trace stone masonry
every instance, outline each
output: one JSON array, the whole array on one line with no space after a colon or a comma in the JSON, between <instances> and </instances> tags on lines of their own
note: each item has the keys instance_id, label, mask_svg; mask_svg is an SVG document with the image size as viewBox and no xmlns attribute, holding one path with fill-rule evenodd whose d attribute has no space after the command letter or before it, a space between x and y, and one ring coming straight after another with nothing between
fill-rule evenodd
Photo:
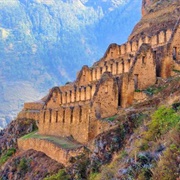
<instances>
[{"instance_id":1,"label":"stone masonry","mask_svg":"<svg viewBox=\"0 0 180 180\"><path fill-rule=\"evenodd\" d=\"M164 30L151 37L140 38L138 41L129 41L123 45L111 44L108 48L103 57L91 67L83 66L81 70L77 75L77 79L73 82L60 87L55 87L50 90L49 94L40 101L29 103L25 103L23 109L18 116L20 118L29 118L37 121L39 128L39 134L45 135L62 136L72 136L73 138L81 143L85 144L94 138L99 134L110 128L110 124L102 120L104 119L113 116L117 113L118 108L124 108L132 105L134 101L143 101L147 96L140 90L144 90L156 83L156 78L159 77L166 78L175 75L177 71L180 71L180 20L178 20L174 28Z\"/></svg>"}]
</instances>

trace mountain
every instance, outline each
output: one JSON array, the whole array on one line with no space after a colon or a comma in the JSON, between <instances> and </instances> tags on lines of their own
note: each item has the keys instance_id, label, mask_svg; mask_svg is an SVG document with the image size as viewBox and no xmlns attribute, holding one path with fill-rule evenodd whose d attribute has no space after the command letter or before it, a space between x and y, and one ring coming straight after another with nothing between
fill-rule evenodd
<instances>
[{"instance_id":1,"label":"mountain","mask_svg":"<svg viewBox=\"0 0 180 180\"><path fill-rule=\"evenodd\" d=\"M89 0L13 0L13 1L1 0L0 5L0 94L0 127L5 127L8 122L15 116L22 106L25 101L33 101L42 98L52 86L61 85L67 82L75 79L76 73L83 64L92 65L94 61L102 57L108 45L113 42L118 43L125 42L134 25L140 18L140 12L141 2L137 0L132 1L128 0L99 0L97 1Z\"/></svg>"},{"instance_id":2,"label":"mountain","mask_svg":"<svg viewBox=\"0 0 180 180\"><path fill-rule=\"evenodd\" d=\"M26 179L33 180L112 180L116 179L127 180L131 179L144 180L180 180L180 174L180 66L179 55L180 45L179 41L180 33L180 21L179 16L180 4L180 0L168 1L170 0L142 0L142 18L135 26L129 38L132 43L127 42L126 45L121 45L111 44L102 59L95 63L91 69L84 65L75 82L68 83L64 86L52 88L48 95L41 100L31 103L26 103L19 116L0 132L0 180L22 180ZM12 87L17 88L16 92L21 99L22 82L15 87L9 83ZM26 83L24 91L28 94L32 84ZM9 93L12 90L7 91L6 97L10 99ZM74 1L62 1L67 4ZM106 7L104 12L110 11ZM89 72L93 74L89 79ZM132 62L131 67L126 65ZM97 5L96 3L90 1L88 2ZM99 78L99 71L102 76ZM84 0L83 3L88 3ZM52 1L45 1L49 3Z\"/></svg>"}]
</instances>

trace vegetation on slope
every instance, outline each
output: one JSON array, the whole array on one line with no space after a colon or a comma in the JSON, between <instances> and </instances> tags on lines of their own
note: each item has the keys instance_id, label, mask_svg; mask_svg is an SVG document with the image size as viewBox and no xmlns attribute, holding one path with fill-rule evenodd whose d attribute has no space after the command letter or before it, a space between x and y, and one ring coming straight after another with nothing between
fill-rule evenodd
<instances>
[{"instance_id":1,"label":"vegetation on slope","mask_svg":"<svg viewBox=\"0 0 180 180\"><path fill-rule=\"evenodd\" d=\"M11 148L9 149L4 153L2 153L4 154L0 156L0 166L6 162L16 151L16 149L15 148Z\"/></svg>"},{"instance_id":2,"label":"vegetation on slope","mask_svg":"<svg viewBox=\"0 0 180 180\"><path fill-rule=\"evenodd\" d=\"M71 164L67 169L58 163L54 166L54 170L47 168L49 172L45 172L41 167L45 158L50 163L54 163L46 156L33 151L29 151L19 154L16 144L12 139L26 135L22 138L47 138L49 137L39 135L35 132L31 133L35 128L35 124L30 120L23 120L13 121L1 135L1 145L1 159L4 169L0 171L1 176L8 177L7 172L15 169L15 171L24 176L32 176L32 173L37 174L33 176L42 179L44 178L49 179L71 179L78 180L82 179L99 180L109 180L114 178L118 178L127 180L130 179L147 180L152 179L173 180L179 176L180 168L179 170L180 144L180 97L180 77L178 76L164 80L160 79L156 85L146 90L150 95L146 101L139 103L135 103L133 106L126 109L120 109L117 115L104 119L115 125L114 128L107 132L101 134L90 144L88 152L70 160ZM15 148L17 152L14 155L10 148ZM48 140L55 141L57 139L50 139ZM35 162L33 160L35 156Z\"/></svg>"},{"instance_id":3,"label":"vegetation on slope","mask_svg":"<svg viewBox=\"0 0 180 180\"><path fill-rule=\"evenodd\" d=\"M180 149L180 108L176 111L170 107L161 106L152 114L151 119L147 118L144 119L142 124L134 132L121 150L114 156L114 160L109 164L101 167L100 173L96 173L90 174L89 179L92 180L108 180L116 178L124 180L136 179L141 180L159 179L164 180L174 180L179 177L180 169L179 165Z\"/></svg>"},{"instance_id":4,"label":"vegetation on slope","mask_svg":"<svg viewBox=\"0 0 180 180\"><path fill-rule=\"evenodd\" d=\"M60 168L61 169L65 168L64 167L63 165L53 160L48 157L43 153L32 150L31 150L24 152L19 151L19 150L17 146L17 139L25 135L30 133L31 134L35 131L36 133L37 128L36 124L34 120L26 119L18 119L13 121L9 124L7 128L0 132L0 180L15 179L28 179L37 180L42 179L49 175L51 175L58 172Z\"/></svg>"},{"instance_id":5,"label":"vegetation on slope","mask_svg":"<svg viewBox=\"0 0 180 180\"><path fill-rule=\"evenodd\" d=\"M180 171L179 167L180 147L180 101L180 78L178 75L165 80L159 79L157 84L153 87L153 91L147 100L143 102L135 104L133 106L126 109L120 109L118 115L105 119L119 126L110 132L112 133L106 132L96 138L94 146L95 150L91 151L90 162L87 157L80 158L80 160L74 162L75 164L70 168L69 172L74 179L107 180L118 178L123 180L137 179L141 180L150 179L174 180L179 177ZM85 171L81 171L80 169L85 169ZM73 175L72 171L76 172ZM79 167L79 169L75 168Z\"/></svg>"},{"instance_id":6,"label":"vegetation on slope","mask_svg":"<svg viewBox=\"0 0 180 180\"><path fill-rule=\"evenodd\" d=\"M0 170L0 178L1 176L2 180L13 179L19 179L23 180L27 179L34 180L40 180L46 177L47 176L51 176L52 174L56 174L59 170L64 168L64 166L56 161L51 159L44 154L45 153L35 151L33 150L29 150L25 152L19 152L13 157L6 162L3 167L3 170Z\"/></svg>"},{"instance_id":7,"label":"vegetation on slope","mask_svg":"<svg viewBox=\"0 0 180 180\"><path fill-rule=\"evenodd\" d=\"M60 171L56 174L51 176L49 176L43 179L46 180L70 180L71 179L69 175L68 175L64 169L63 169L59 170Z\"/></svg>"},{"instance_id":8,"label":"vegetation on slope","mask_svg":"<svg viewBox=\"0 0 180 180\"><path fill-rule=\"evenodd\" d=\"M15 154L16 150L18 149L17 144L17 139L24 135L33 131L37 129L36 122L35 124L34 120L28 119L19 119L12 121L8 126L8 127L0 132L0 166L2 166L11 156Z\"/></svg>"}]
</instances>

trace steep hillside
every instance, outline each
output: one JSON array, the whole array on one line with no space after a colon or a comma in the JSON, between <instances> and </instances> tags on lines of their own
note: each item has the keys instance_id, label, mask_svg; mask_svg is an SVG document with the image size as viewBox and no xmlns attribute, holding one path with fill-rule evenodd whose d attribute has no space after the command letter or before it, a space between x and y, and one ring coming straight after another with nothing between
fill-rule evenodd
<instances>
[{"instance_id":1,"label":"steep hillside","mask_svg":"<svg viewBox=\"0 0 180 180\"><path fill-rule=\"evenodd\" d=\"M180 123L180 90L180 76L178 75L175 77L164 80L159 78L157 84L149 88L145 91L150 97L145 101L140 103L136 103L131 107L119 110L118 114L108 119L104 119L104 121L109 121L112 125L112 129L99 135L91 142L87 146L88 151L80 156L70 160L71 166L65 167L58 163L51 160L43 154L32 150L23 152L17 149L17 138L22 136L27 133L32 132L36 127L33 121L21 119L21 120L12 121L6 130L1 132L0 142L0 163L1 167L0 174L2 180L7 179L17 179L15 178L26 179L25 177L34 180L34 178L39 180L43 179L50 180L55 179L79 180L77 179L101 180L120 179L124 180L129 179L148 180L152 179L175 180L180 176L179 161L179 155ZM45 162L53 165L51 166L46 166Z\"/></svg>"},{"instance_id":2,"label":"steep hillside","mask_svg":"<svg viewBox=\"0 0 180 180\"><path fill-rule=\"evenodd\" d=\"M90 180L101 180L118 179L125 180L130 179L145 180L178 180L180 177L180 169L179 165L180 161L179 159L180 155L180 92L180 76L166 80L166 82L159 82L160 84L150 88L147 91L151 98L143 103L138 103L126 110L126 112L122 115L123 111L119 112L120 116L116 118L118 121L122 121L124 117L130 117L129 121L136 120L136 127L132 129L132 134L128 134L127 138L125 141L121 150L114 154L112 161L108 164L101 167L98 172L95 172L90 175Z\"/></svg>"},{"instance_id":3,"label":"steep hillside","mask_svg":"<svg viewBox=\"0 0 180 180\"><path fill-rule=\"evenodd\" d=\"M74 80L77 72L83 64L92 65L93 62L102 56L108 45L113 42L120 43L126 41L128 35L131 31L134 25L140 18L140 11L141 1L135 1L131 2L130 0L125 1L121 0L99 1L84 0L80 1L52 0L48 1L44 0L34 0L30 1L22 0L15 0L11 1L1 0L0 5L0 91L0 127L5 126L7 122L15 116L22 106L25 101L32 101L41 97L53 86L64 84L65 82Z\"/></svg>"},{"instance_id":4,"label":"steep hillside","mask_svg":"<svg viewBox=\"0 0 180 180\"><path fill-rule=\"evenodd\" d=\"M43 153L34 151L35 150L30 150L26 152L18 152L17 147L17 138L18 138L24 135L33 131L37 129L35 122L31 120L27 120L21 119L23 120L19 120L13 121L11 122L6 129L0 132L0 155L1 153L0 164L1 168L4 166L2 166L9 158L9 160L5 165L3 171L0 172L0 179L4 180L5 179L27 179L31 176L33 180L37 179L37 180L47 176L47 174L51 174L56 173L60 170L58 169L63 169L64 167L63 165L53 160L48 157ZM15 154L16 155L12 158L14 159L10 158Z\"/></svg>"}]
</instances>

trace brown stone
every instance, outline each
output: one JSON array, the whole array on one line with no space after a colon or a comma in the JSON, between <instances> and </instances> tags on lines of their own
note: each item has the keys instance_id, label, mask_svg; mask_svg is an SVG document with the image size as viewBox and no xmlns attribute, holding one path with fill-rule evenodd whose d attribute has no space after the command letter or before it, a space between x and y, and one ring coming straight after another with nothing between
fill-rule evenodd
<instances>
[{"instance_id":1,"label":"brown stone","mask_svg":"<svg viewBox=\"0 0 180 180\"><path fill-rule=\"evenodd\" d=\"M73 82L60 87L55 87L50 90L49 94L40 101L31 103L25 103L23 109L18 116L22 118L28 118L40 121L39 122L39 133L43 135L62 136L62 137L71 136L76 140L83 144L87 143L101 133L111 128L110 123L109 123L103 119L116 115L118 108L124 108L130 106L135 102L144 101L147 97L142 91L156 83L157 77L167 78L174 75L180 71L180 19L176 18L173 18L172 22L167 22L167 26L163 26L166 20L162 20L161 24L157 26L154 16L158 18L165 13L161 9L151 13L148 13L148 9L153 5L154 1L150 0L144 0L142 12L144 16L140 23L138 23L133 32L129 38L128 42L122 45L112 44L110 45L102 58L91 67L83 66L78 74L77 79ZM38 150L38 142L34 146L34 141L29 140L28 143ZM24 142L20 142L21 148L30 148L26 141L24 146ZM165 12L171 12L171 9L176 9L174 3L173 6ZM46 152L50 157L52 155L50 151ZM151 23L152 27L147 22Z\"/></svg>"}]
</instances>

